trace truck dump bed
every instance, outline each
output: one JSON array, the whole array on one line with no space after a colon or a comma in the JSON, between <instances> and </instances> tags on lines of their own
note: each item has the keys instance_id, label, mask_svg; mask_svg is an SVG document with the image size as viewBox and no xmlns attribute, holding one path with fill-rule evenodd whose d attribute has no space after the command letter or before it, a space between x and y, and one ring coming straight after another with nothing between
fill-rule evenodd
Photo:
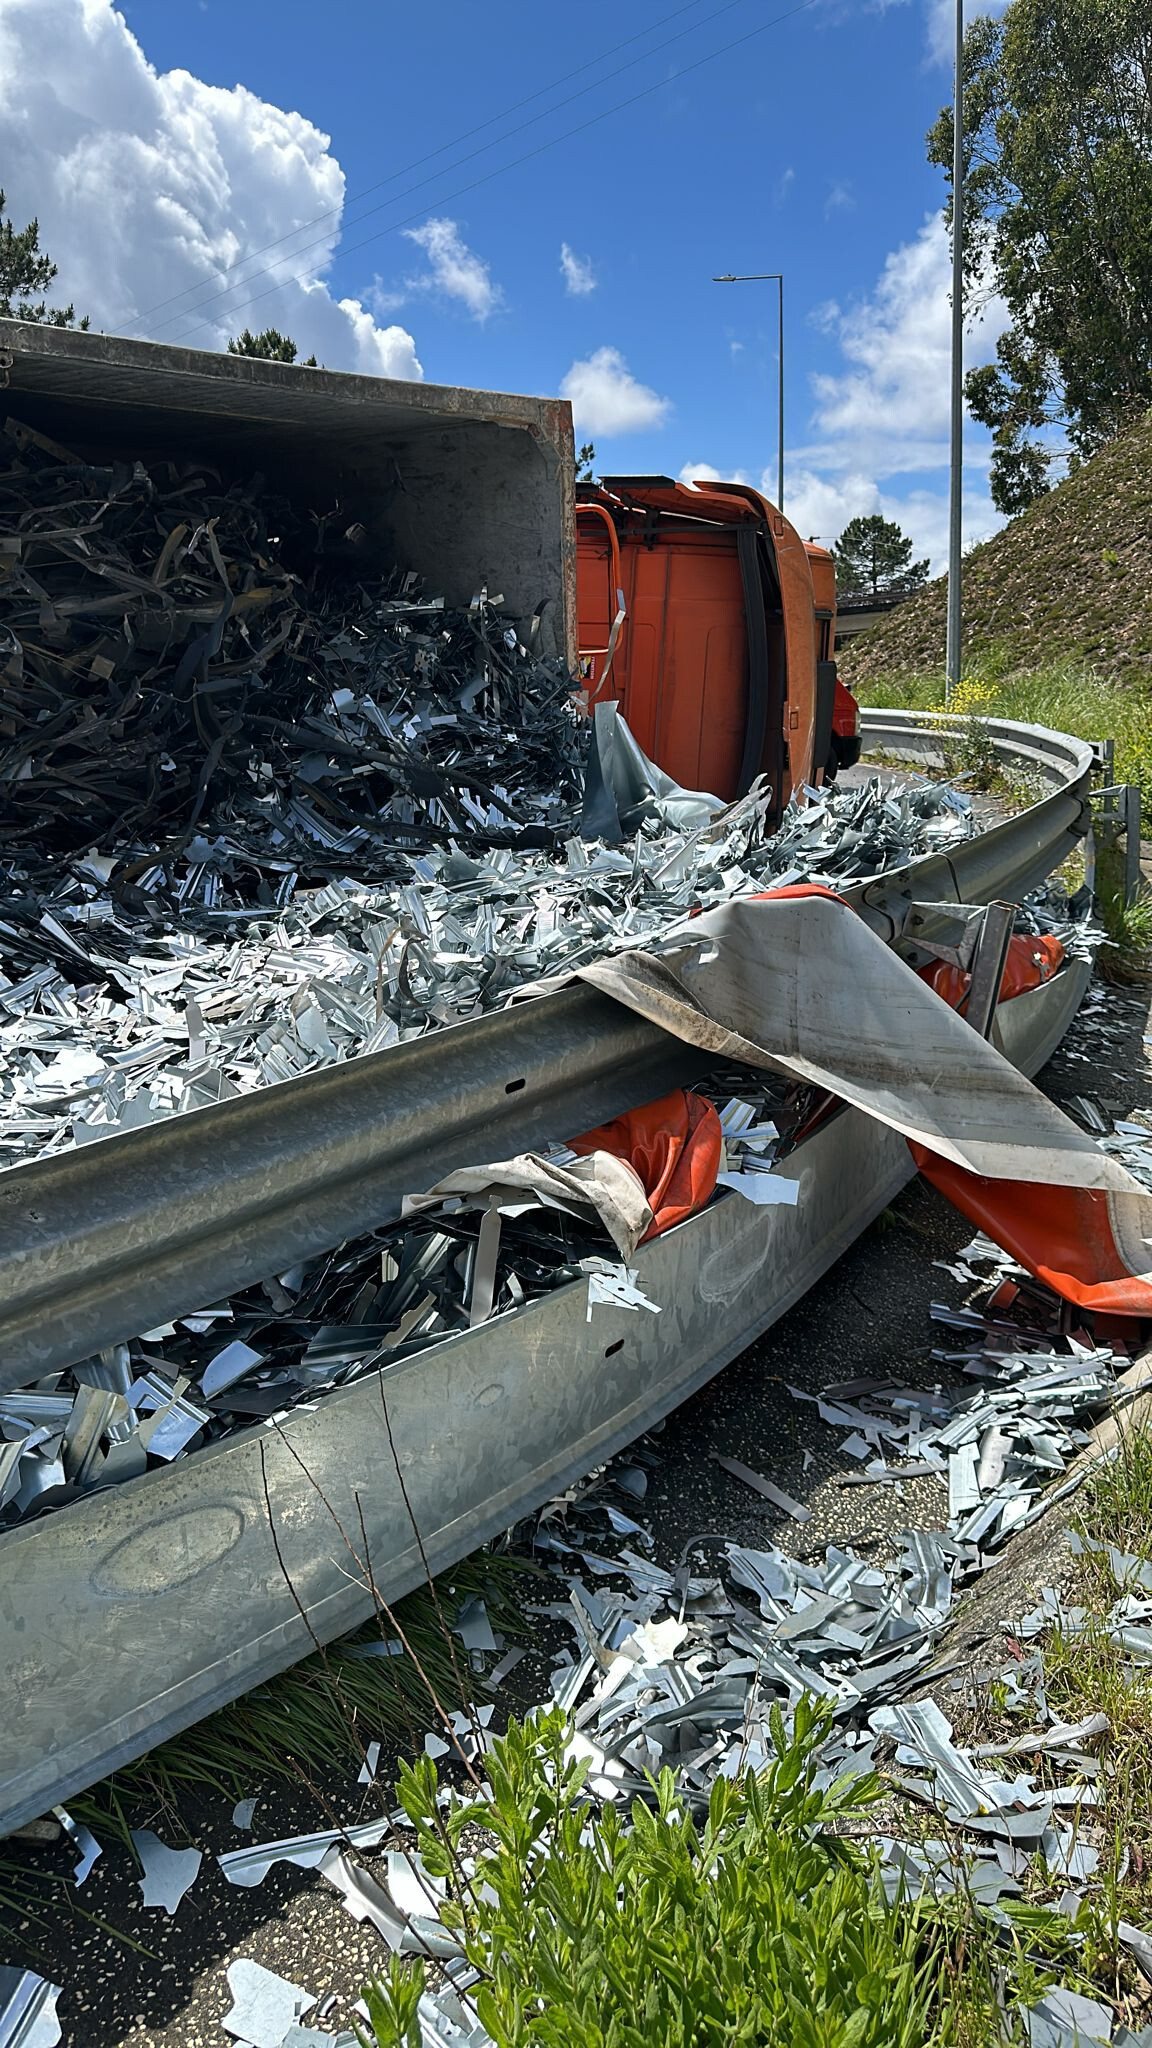
<instances>
[{"instance_id":1,"label":"truck dump bed","mask_svg":"<svg viewBox=\"0 0 1152 2048\"><path fill-rule=\"evenodd\" d=\"M335 507L367 529L364 569L378 574L396 564L417 571L451 606L464 605L485 584L525 626L539 612L541 649L575 663L574 461L571 410L567 402L373 378L0 320L0 410L91 460L195 458L238 480L260 471L271 488L307 512Z\"/></svg>"}]
</instances>

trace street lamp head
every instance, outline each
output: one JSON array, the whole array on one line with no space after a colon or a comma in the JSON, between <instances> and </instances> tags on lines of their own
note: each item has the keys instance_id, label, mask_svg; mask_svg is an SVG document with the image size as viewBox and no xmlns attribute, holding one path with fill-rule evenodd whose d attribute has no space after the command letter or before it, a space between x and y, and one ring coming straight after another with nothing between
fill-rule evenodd
<instances>
[{"instance_id":1,"label":"street lamp head","mask_svg":"<svg viewBox=\"0 0 1152 2048\"><path fill-rule=\"evenodd\" d=\"M736 275L732 273L726 273L713 276L712 281L717 282L733 282L738 281Z\"/></svg>"}]
</instances>

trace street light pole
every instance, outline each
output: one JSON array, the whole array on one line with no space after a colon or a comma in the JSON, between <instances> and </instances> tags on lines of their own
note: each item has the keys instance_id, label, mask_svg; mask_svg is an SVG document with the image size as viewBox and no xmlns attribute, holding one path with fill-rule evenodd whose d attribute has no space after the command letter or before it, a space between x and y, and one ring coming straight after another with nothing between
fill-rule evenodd
<instances>
[{"instance_id":1,"label":"street light pole","mask_svg":"<svg viewBox=\"0 0 1152 2048\"><path fill-rule=\"evenodd\" d=\"M951 350L950 492L949 497L949 564L948 571L945 706L949 705L962 675L962 511L964 414L963 395L964 284L965 152L964 147L963 0L955 0L955 73L954 98Z\"/></svg>"},{"instance_id":2,"label":"street light pole","mask_svg":"<svg viewBox=\"0 0 1152 2048\"><path fill-rule=\"evenodd\" d=\"M778 437L776 503L781 512L784 508L784 280L782 273L765 273L741 275L728 273L714 276L712 281L730 284L759 281L775 281L778 285Z\"/></svg>"}]
</instances>

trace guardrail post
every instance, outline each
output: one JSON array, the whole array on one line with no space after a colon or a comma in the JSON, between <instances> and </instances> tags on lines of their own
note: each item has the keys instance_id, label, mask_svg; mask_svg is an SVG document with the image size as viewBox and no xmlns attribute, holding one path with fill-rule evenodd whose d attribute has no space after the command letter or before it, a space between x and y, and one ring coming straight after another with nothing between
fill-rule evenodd
<instances>
[{"instance_id":1,"label":"guardrail post","mask_svg":"<svg viewBox=\"0 0 1152 2048\"><path fill-rule=\"evenodd\" d=\"M990 1035L1014 926L1016 906L1003 901L993 901L986 906L973 958L968 999L964 1014L970 1025L985 1039Z\"/></svg>"},{"instance_id":2,"label":"guardrail post","mask_svg":"<svg viewBox=\"0 0 1152 2048\"><path fill-rule=\"evenodd\" d=\"M1142 806L1140 787L1129 784L1124 786L1125 878L1125 905L1131 905L1136 899L1141 889L1141 869L1140 864L1141 846Z\"/></svg>"},{"instance_id":3,"label":"guardrail post","mask_svg":"<svg viewBox=\"0 0 1152 2048\"><path fill-rule=\"evenodd\" d=\"M1096 804L1094 823L1098 852L1114 856L1122 836L1124 841L1123 879L1121 884L1116 862L1108 861L1107 866L1116 876L1116 888L1122 887L1124 907L1131 905L1139 894L1141 883L1140 855L1141 851L1142 801L1139 786L1109 784L1093 793ZM1097 892L1096 862L1086 859L1085 881L1094 896Z\"/></svg>"}]
</instances>

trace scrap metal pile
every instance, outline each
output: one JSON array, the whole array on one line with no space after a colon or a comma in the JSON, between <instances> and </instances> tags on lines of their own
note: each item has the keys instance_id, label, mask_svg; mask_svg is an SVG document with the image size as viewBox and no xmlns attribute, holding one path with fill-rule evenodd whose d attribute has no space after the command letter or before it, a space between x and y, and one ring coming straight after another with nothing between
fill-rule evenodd
<instances>
[{"instance_id":1,"label":"scrap metal pile","mask_svg":"<svg viewBox=\"0 0 1152 2048\"><path fill-rule=\"evenodd\" d=\"M1124 1354L1056 1330L1056 1303L979 1236L950 1268L965 1285L991 1266L990 1297L981 1308L933 1309L944 1341L930 1354L941 1377L927 1385L849 1382L802 1394L841 1437L844 1480L898 1485L931 1470L942 1481L938 1526L905 1528L886 1555L837 1543L742 1542L708 1534L687 1541L678 1562L657 1563L642 1503L662 1461L657 1432L552 1503L525 1533L533 1556L549 1573L531 1613L572 1633L552 1658L551 1697L571 1714L571 1753L588 1765L587 1796L597 1805L650 1797L652 1775L670 1769L682 1798L703 1811L714 1779L766 1766L773 1753L770 1711L816 1695L832 1713L817 1783L879 1770L896 1799L876 1846L890 1899L955 1895L1009 1941L1011 1902L1048 1898L1072 1953L1086 1941L1106 1895L1108 1840L1097 1818L1108 1766L1097 1747L1110 1722L1104 1709L1069 1724L1047 1702L1042 1634L1055 1626L1072 1638L1089 1623L1052 1590L1012 1628L1017 1646L996 1678L1003 1710L1018 1721L1008 1740L980 1743L957 1734L974 1701L969 1655L950 1655L946 1636L961 1588L993 1562L1007 1533L1046 1512L1068 1460L1089 1445L1088 1423L1120 1402ZM316 1871L354 1917L377 1928L386 1951L436 1956L444 1972L421 2000L421 2040L448 2048L491 2048L468 1993L475 1976L437 1912L446 1888L423 1867L400 1812L367 1819L302 1836L243 1842L217 1859L229 1883L251 1889L281 1862ZM1098 1999L1056 1983L1034 2005L1029 2037L1054 2048L1139 2042ZM1152 1667L1152 1566L1115 1548L1107 1553L1116 1596L1101 1625L1136 1668ZM228 1965L234 2007L221 2026L237 2034L236 2005L257 1994L276 2022L243 2038L290 2042L292 2022L334 2004L244 1958ZM200 1850L170 1851L150 1833L134 1831L146 1903L174 1913L201 1870ZM478 1602L461 1638L487 1671L483 1688L494 1698L523 1650L504 1651ZM490 1704L450 1716L455 1750L482 1774L495 1711ZM802 1526L813 1514L736 1460L718 1459L750 1490ZM58 1987L12 1971L0 1997L54 2008ZM1146 1976L1152 1977L1152 1934L1119 1919L1113 1936ZM71 1820L82 1882L102 1846ZM445 1726L437 1722L424 1740L428 1755L451 1764ZM233 1819L241 1835L252 1828L253 1799L240 1802ZM380 1748L370 1743L359 1785L372 1785ZM355 1653L400 1653L384 1634ZM901 1823L900 1794L911 1800L915 1822Z\"/></svg>"},{"instance_id":2,"label":"scrap metal pile","mask_svg":"<svg viewBox=\"0 0 1152 2048\"><path fill-rule=\"evenodd\" d=\"M563 665L534 657L483 591L467 612L450 612L410 574L358 575L368 536L331 515L303 522L259 478L227 484L206 465L86 462L9 419L7 462L0 466L0 637L4 706L0 779L8 784L0 840L6 864L23 857L32 886L49 879L57 863L95 846L120 858L117 895L140 890L173 908L282 908L301 877L390 873L401 849L561 825L579 794L579 747ZM177 881L167 864L185 863L197 832L200 874Z\"/></svg>"},{"instance_id":3,"label":"scrap metal pile","mask_svg":"<svg viewBox=\"0 0 1152 2048\"><path fill-rule=\"evenodd\" d=\"M1039 1517L1061 1493L1040 1495L1090 1441L1085 1425L1123 1399L1116 1376L1124 1355L1053 1332L1039 1300L1014 1324L994 1312L935 1310L939 1322L968 1336L932 1353L968 1378L924 1389L873 1384L826 1387L818 1399L823 1420L849 1432L839 1448L853 1464L883 1447L891 1463L864 1467L873 1482L919 1476L924 1460L950 1484L944 1527L905 1529L888 1560L834 1542L793 1556L784 1541L761 1548L709 1536L689 1542L672 1570L653 1562L641 1501L660 1458L658 1438L546 1509L533 1538L536 1557L549 1566L561 1595L537 1611L573 1632L554 1660L551 1695L572 1717L571 1753L588 1766L587 1792L596 1804L649 1797L653 1776L669 1769L682 1796L703 1812L713 1779L763 1768L774 1755L769 1712L813 1695L828 1704L833 1729L821 1752L818 1785L877 1770L916 1815L902 1838L898 1808L876 1843L889 1899L956 1896L1009 1940L1014 1926L1005 1904L1044 1892L1073 1952L1088 1940L1094 1912L1106 1911L1107 1835L1097 1820L1106 1768L1096 1749L1111 1723L1102 1709L1068 1724L1048 1704L1041 1633L1054 1627L1073 1637L1090 1622L1051 1591L1013 1631L1025 1645L996 1676L1004 1708L1022 1724L1007 1742L963 1742L954 1725L974 1704L968 1656L948 1655L946 1635L960 1588L992 1563L1007 1532ZM1052 1984L1032 2008L1028 2037L1051 2048L1152 2041L1117 2024L1109 2007L1069 1985ZM1152 1566L1114 1548L1107 1553L1117 1595L1102 1624L1136 1669L1152 1666ZM421 2004L422 2038L464 2048L488 2048L466 1992L475 1977L461 1959L449 1965L450 1987L426 1992ZM1152 1979L1152 1934L1119 1919L1113 1939ZM978 1237L958 1261L993 1264L997 1297L1013 1271L995 1247ZM400 1946L418 1952L427 1928L445 1939L436 1919L412 1921ZM782 1502L760 1475L721 1459L754 1492ZM784 1510L803 1524L811 1510L793 1502ZM423 1914L438 1893L425 1883ZM955 1487L958 1454L966 1483Z\"/></svg>"},{"instance_id":4,"label":"scrap metal pile","mask_svg":"<svg viewBox=\"0 0 1152 2048\"><path fill-rule=\"evenodd\" d=\"M272 1417L498 1315L507 1315L567 1282L589 1278L589 1314L598 1301L655 1312L592 1209L575 1214L546 1197L518 1194L504 1212L481 1195L472 1206L452 1197L243 1291L22 1389L0 1393L0 1527L65 1505L91 1488L121 1482ZM812 1091L759 1071L725 1068L702 1087L719 1109L725 1137L722 1182L756 1199L774 1161L787 1155L809 1112ZM563 1165L576 1157L558 1145L548 1156ZM794 1199L794 1184L771 1176L775 1188Z\"/></svg>"},{"instance_id":5,"label":"scrap metal pile","mask_svg":"<svg viewBox=\"0 0 1152 2048\"><path fill-rule=\"evenodd\" d=\"M310 889L290 870L295 896L282 909L237 915L207 910L189 893L180 919L150 900L148 887L169 872L176 895L216 875L207 841L193 846L186 860L155 865L117 895L117 865L107 855L81 856L64 869L50 894L14 893L0 900L0 1162L11 1164L220 1100L501 1007L520 987L608 953L653 942L686 913L779 883L811 878L837 884L968 834L971 814L953 791L925 786L892 797L873 787L791 807L776 835L768 837L765 799L751 798L699 831L644 828L626 850L569 837L558 856L519 848L467 853L459 846L420 855L382 887L341 875Z\"/></svg>"},{"instance_id":6,"label":"scrap metal pile","mask_svg":"<svg viewBox=\"0 0 1152 2048\"><path fill-rule=\"evenodd\" d=\"M486 591L454 613L403 570L369 575L365 535L333 514L303 520L256 479L229 483L199 464L89 463L9 420L0 492L0 1164L9 1165L250 1090L501 1006L518 987L606 951L648 941L685 913L779 881L854 879L971 833L968 803L948 786L822 794L793 805L773 836L762 791L694 829L670 827L656 803L627 849L587 842L579 831L587 725L574 714L571 677L526 645Z\"/></svg>"}]
</instances>

